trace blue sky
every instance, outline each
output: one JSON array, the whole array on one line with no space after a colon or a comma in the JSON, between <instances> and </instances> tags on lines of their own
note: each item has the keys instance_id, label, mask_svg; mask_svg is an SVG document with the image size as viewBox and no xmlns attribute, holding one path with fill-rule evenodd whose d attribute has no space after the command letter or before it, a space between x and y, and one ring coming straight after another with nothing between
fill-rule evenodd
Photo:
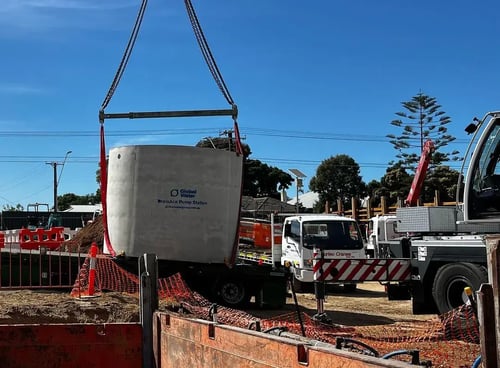
<instances>
[{"instance_id":1,"label":"blue sky","mask_svg":"<svg viewBox=\"0 0 500 368\"><path fill-rule=\"evenodd\" d=\"M239 108L239 124L242 136L252 149L252 157L282 169L296 168L306 173L305 188L321 161L338 154L348 154L359 164L364 182L379 180L396 153L385 136L399 131L390 125L401 105L419 92L435 97L452 120L448 131L458 139L449 149L465 152L467 137L462 129L476 116L481 117L488 111L500 109L499 22L500 3L489 0L474 3L469 1L425 1L416 2L359 0L306 2L302 1L230 0L192 1L203 29L230 92ZM47 162L62 162L67 151L72 151L67 160L58 187L58 193L89 194L98 189L95 180L99 151L98 111L120 61L140 4L140 0L2 0L0 7L0 43L2 50L0 61L0 206L40 202L53 205L53 169ZM107 112L208 109L228 108L227 103L216 86L201 56L182 1L149 0L142 28L129 64ZM193 145L205 136L216 136L233 125L230 117L177 119L109 120L105 123L107 148L125 144L168 144Z\"/></svg>"}]
</instances>

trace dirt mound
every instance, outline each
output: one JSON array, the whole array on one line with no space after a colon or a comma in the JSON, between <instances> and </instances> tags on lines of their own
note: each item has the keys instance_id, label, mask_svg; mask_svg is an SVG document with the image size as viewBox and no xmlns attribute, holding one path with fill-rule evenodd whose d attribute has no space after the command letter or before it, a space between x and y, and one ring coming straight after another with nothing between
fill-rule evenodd
<instances>
[{"instance_id":1,"label":"dirt mound","mask_svg":"<svg viewBox=\"0 0 500 368\"><path fill-rule=\"evenodd\" d=\"M102 216L97 216L94 221L88 224L83 228L77 232L73 238L64 242L63 243L61 248L63 251L78 252L88 252L92 243L95 242L102 251L104 240L104 230Z\"/></svg>"}]
</instances>

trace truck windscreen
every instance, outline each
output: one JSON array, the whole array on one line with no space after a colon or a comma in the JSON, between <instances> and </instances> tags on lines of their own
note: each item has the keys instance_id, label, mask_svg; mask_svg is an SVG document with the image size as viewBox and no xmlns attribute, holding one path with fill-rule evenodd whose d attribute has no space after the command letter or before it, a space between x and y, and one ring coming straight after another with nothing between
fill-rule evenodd
<instances>
[{"instance_id":1,"label":"truck windscreen","mask_svg":"<svg viewBox=\"0 0 500 368\"><path fill-rule=\"evenodd\" d=\"M362 235L356 222L352 221L311 221L303 223L304 246L313 247L315 246L319 248L332 250L341 249L345 250L350 249L362 249L363 247Z\"/></svg>"}]
</instances>

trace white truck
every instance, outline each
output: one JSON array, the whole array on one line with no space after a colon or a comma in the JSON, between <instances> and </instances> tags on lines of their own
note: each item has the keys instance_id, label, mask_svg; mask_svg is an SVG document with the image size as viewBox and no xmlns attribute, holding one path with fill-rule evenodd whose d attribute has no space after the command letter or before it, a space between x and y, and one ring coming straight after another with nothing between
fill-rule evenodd
<instances>
[{"instance_id":1,"label":"white truck","mask_svg":"<svg viewBox=\"0 0 500 368\"><path fill-rule=\"evenodd\" d=\"M362 234L356 221L351 218L330 214L298 214L284 218L281 248L281 265L290 267L292 273L295 290L300 291L311 289L314 281L313 264L313 246L320 246L324 250L324 255L330 259L361 259L366 257ZM357 282L340 282L346 291L356 290ZM307 289L307 285L312 286Z\"/></svg>"},{"instance_id":2,"label":"white truck","mask_svg":"<svg viewBox=\"0 0 500 368\"><path fill-rule=\"evenodd\" d=\"M390 243L398 242L398 239L402 236L397 229L397 216L392 214L390 215L380 215L370 218L367 228L367 239L366 252L368 257L371 258L385 257Z\"/></svg>"}]
</instances>

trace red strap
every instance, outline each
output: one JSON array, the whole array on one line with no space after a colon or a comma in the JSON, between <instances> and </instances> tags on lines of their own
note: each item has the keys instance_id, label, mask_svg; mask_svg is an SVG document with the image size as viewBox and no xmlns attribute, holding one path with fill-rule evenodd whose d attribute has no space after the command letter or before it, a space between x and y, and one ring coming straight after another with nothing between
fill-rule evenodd
<instances>
[{"instance_id":1,"label":"red strap","mask_svg":"<svg viewBox=\"0 0 500 368\"><path fill-rule=\"evenodd\" d=\"M111 244L109 237L107 218L107 179L107 165L105 144L104 131L104 124L101 124L100 137L100 168L101 198L102 208L103 212L102 217L104 233L104 238L107 249L109 253L114 257L117 255Z\"/></svg>"},{"instance_id":2,"label":"red strap","mask_svg":"<svg viewBox=\"0 0 500 368\"><path fill-rule=\"evenodd\" d=\"M242 155L243 153L243 152L240 135L238 125L235 119L234 123L235 141L235 146L236 152L238 155Z\"/></svg>"}]
</instances>

